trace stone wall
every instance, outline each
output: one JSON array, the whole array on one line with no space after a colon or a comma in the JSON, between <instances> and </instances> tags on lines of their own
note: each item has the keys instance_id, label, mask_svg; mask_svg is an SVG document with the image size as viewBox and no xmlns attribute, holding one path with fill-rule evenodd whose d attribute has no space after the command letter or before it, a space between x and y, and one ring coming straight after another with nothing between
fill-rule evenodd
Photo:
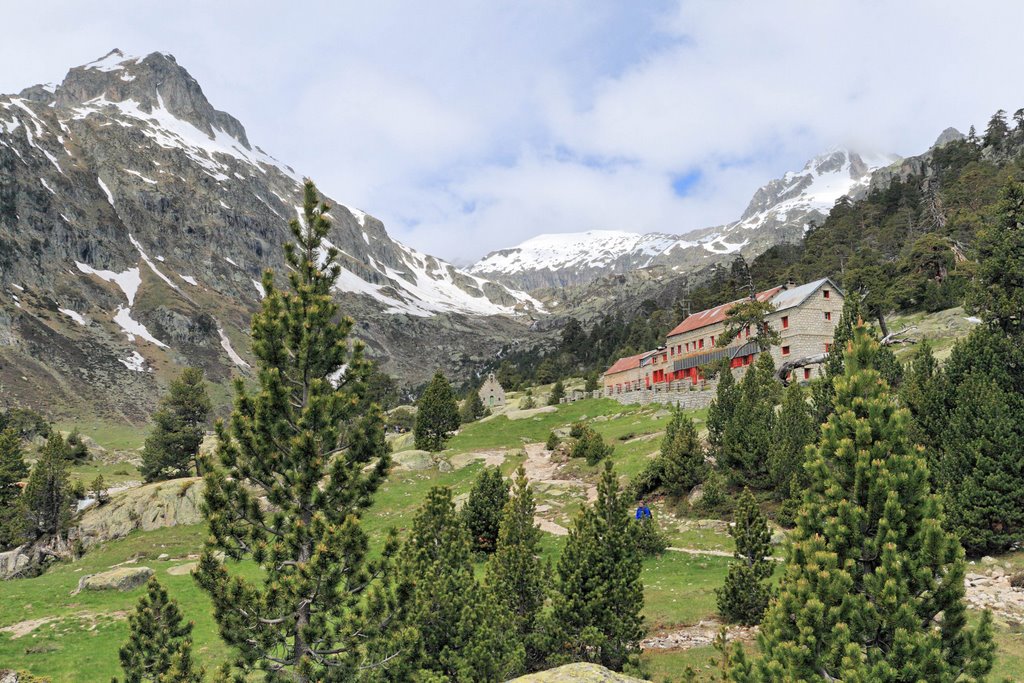
<instances>
[{"instance_id":1,"label":"stone wall","mask_svg":"<svg viewBox=\"0 0 1024 683\"><path fill-rule=\"evenodd\" d=\"M698 384L691 391L689 380L671 382L667 388L658 387L654 389L643 389L636 391L617 393L606 393L605 396L627 405L633 404L646 405L653 403L669 405L678 405L686 409L695 409L707 407L716 396L717 383L708 383L702 387Z\"/></svg>"}]
</instances>

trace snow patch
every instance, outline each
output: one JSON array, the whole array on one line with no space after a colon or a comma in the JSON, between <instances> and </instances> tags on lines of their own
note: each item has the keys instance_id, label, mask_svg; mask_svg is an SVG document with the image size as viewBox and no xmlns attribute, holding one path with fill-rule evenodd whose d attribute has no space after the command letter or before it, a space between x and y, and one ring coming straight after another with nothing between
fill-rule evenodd
<instances>
[{"instance_id":1,"label":"snow patch","mask_svg":"<svg viewBox=\"0 0 1024 683\"><path fill-rule=\"evenodd\" d=\"M118 359L119 362L125 366L128 370L136 372L146 372L145 359L138 351L133 351L133 353L128 357L124 359Z\"/></svg>"},{"instance_id":2,"label":"snow patch","mask_svg":"<svg viewBox=\"0 0 1024 683\"><path fill-rule=\"evenodd\" d=\"M141 244L130 234L129 235L130 241L136 248L147 265L161 280L174 289L180 291L180 288L157 268L155 264L151 261L142 248Z\"/></svg>"},{"instance_id":3,"label":"snow patch","mask_svg":"<svg viewBox=\"0 0 1024 683\"><path fill-rule=\"evenodd\" d=\"M114 207L114 201L113 196L111 192L108 187L101 178L97 177L98 184L103 191L107 198L109 203Z\"/></svg>"},{"instance_id":4,"label":"snow patch","mask_svg":"<svg viewBox=\"0 0 1024 683\"><path fill-rule=\"evenodd\" d=\"M112 271L94 269L86 264L75 261L76 266L81 272L97 276L101 279L117 284L127 298L129 306L133 305L135 296L141 283L140 269L137 267L130 268L120 274Z\"/></svg>"},{"instance_id":5,"label":"snow patch","mask_svg":"<svg viewBox=\"0 0 1024 683\"><path fill-rule=\"evenodd\" d=\"M58 308L58 311L65 315L69 317L77 323L82 326L86 326L87 322L82 315L70 309L62 308Z\"/></svg>"},{"instance_id":6,"label":"snow patch","mask_svg":"<svg viewBox=\"0 0 1024 683\"><path fill-rule=\"evenodd\" d=\"M233 348L229 339L220 325L218 325L217 329L220 339L220 344L234 364L243 368L249 368L251 367L245 360L241 358Z\"/></svg>"},{"instance_id":7,"label":"snow patch","mask_svg":"<svg viewBox=\"0 0 1024 683\"><path fill-rule=\"evenodd\" d=\"M119 306L113 319L115 323L125 331L129 340L134 342L137 337L163 348L168 348L167 345L161 342L154 337L143 324L137 321L132 318L130 309Z\"/></svg>"},{"instance_id":8,"label":"snow patch","mask_svg":"<svg viewBox=\"0 0 1024 683\"><path fill-rule=\"evenodd\" d=\"M187 283L193 286L198 286L197 280L192 276L187 276L179 274L180 278Z\"/></svg>"},{"instance_id":9,"label":"snow patch","mask_svg":"<svg viewBox=\"0 0 1024 683\"><path fill-rule=\"evenodd\" d=\"M50 192L50 193L55 195L57 194L44 178L40 178L40 181L44 188Z\"/></svg>"},{"instance_id":10,"label":"snow patch","mask_svg":"<svg viewBox=\"0 0 1024 683\"><path fill-rule=\"evenodd\" d=\"M129 174L137 177L144 181L145 183L153 185L157 185L159 183L157 181L149 178L137 171L129 169L124 169L125 172Z\"/></svg>"},{"instance_id":11,"label":"snow patch","mask_svg":"<svg viewBox=\"0 0 1024 683\"><path fill-rule=\"evenodd\" d=\"M264 287L261 282L255 279L251 280L257 290L261 299L266 298L266 292Z\"/></svg>"}]
</instances>

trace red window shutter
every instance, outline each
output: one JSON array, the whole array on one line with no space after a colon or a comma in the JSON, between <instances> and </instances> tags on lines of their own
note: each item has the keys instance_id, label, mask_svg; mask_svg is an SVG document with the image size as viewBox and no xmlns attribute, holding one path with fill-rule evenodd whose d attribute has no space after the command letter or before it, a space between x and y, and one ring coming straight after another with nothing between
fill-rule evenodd
<instances>
[{"instance_id":1,"label":"red window shutter","mask_svg":"<svg viewBox=\"0 0 1024 683\"><path fill-rule=\"evenodd\" d=\"M824 311L824 318L826 321L830 321L831 319L831 313L830 311L826 311L825 313Z\"/></svg>"},{"instance_id":2,"label":"red window shutter","mask_svg":"<svg viewBox=\"0 0 1024 683\"><path fill-rule=\"evenodd\" d=\"M823 291L823 298L828 299L830 299L830 290L826 290L828 289L824 290Z\"/></svg>"},{"instance_id":3,"label":"red window shutter","mask_svg":"<svg viewBox=\"0 0 1024 683\"><path fill-rule=\"evenodd\" d=\"M826 343L824 344L825 352L828 353L829 353L831 349L831 345L830 343Z\"/></svg>"},{"instance_id":4,"label":"red window shutter","mask_svg":"<svg viewBox=\"0 0 1024 683\"><path fill-rule=\"evenodd\" d=\"M804 378L805 380L810 379L811 375L811 371L810 368L805 368L804 371Z\"/></svg>"},{"instance_id":5,"label":"red window shutter","mask_svg":"<svg viewBox=\"0 0 1024 683\"><path fill-rule=\"evenodd\" d=\"M781 351L783 356L786 356L790 354L790 346L782 346Z\"/></svg>"},{"instance_id":6,"label":"red window shutter","mask_svg":"<svg viewBox=\"0 0 1024 683\"><path fill-rule=\"evenodd\" d=\"M789 325L789 320L788 316L783 316L781 319L783 329L788 329Z\"/></svg>"}]
</instances>

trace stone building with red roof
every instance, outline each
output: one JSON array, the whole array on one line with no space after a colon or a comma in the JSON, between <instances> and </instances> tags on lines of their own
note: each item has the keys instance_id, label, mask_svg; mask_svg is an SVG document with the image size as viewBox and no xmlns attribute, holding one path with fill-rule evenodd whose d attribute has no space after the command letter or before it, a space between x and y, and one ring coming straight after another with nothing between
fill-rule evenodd
<instances>
[{"instance_id":1,"label":"stone building with red roof","mask_svg":"<svg viewBox=\"0 0 1024 683\"><path fill-rule=\"evenodd\" d=\"M702 381L700 368L727 358L736 375L742 375L758 353L753 331L745 330L726 347L719 347L716 343L724 331L724 324L731 308L744 300L740 299L690 315L667 334L665 347L619 360L604 374L604 394L610 395L639 390L681 390ZM755 294L758 301L771 303L775 310L768 316L768 324L780 333L781 343L770 350L777 368L786 362L820 355L830 351L835 327L843 305L844 294L830 278L824 278L798 286L790 283ZM804 382L820 374L820 362L797 368L795 380Z\"/></svg>"}]
</instances>

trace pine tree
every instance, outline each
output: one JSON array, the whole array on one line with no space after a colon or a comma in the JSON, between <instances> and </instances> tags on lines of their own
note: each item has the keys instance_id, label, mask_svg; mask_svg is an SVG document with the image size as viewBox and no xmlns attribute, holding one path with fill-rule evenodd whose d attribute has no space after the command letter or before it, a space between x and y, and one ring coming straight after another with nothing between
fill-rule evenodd
<instances>
[{"instance_id":1,"label":"pine tree","mask_svg":"<svg viewBox=\"0 0 1024 683\"><path fill-rule=\"evenodd\" d=\"M525 652L524 670L528 672L538 670L545 656L539 633L539 617L546 598L550 580L550 565L542 565L540 558L541 533L534 521L536 506L524 469L519 467L509 499L504 508L495 552L487 566L487 583L494 597L511 615L518 640L523 643Z\"/></svg>"},{"instance_id":2,"label":"pine tree","mask_svg":"<svg viewBox=\"0 0 1024 683\"><path fill-rule=\"evenodd\" d=\"M20 544L24 538L23 529L24 525L19 514L19 501L21 494L19 483L27 477L29 470L24 460L20 436L14 428L8 427L0 432L0 551Z\"/></svg>"},{"instance_id":3,"label":"pine tree","mask_svg":"<svg viewBox=\"0 0 1024 683\"><path fill-rule=\"evenodd\" d=\"M805 448L817 438L817 432L812 415L811 408L806 399L805 392L799 384L793 383L784 391L781 408L778 415L769 458L769 469L772 482L778 498L784 497L788 494L791 481L796 477L799 483L806 480L803 468Z\"/></svg>"},{"instance_id":4,"label":"pine tree","mask_svg":"<svg viewBox=\"0 0 1024 683\"><path fill-rule=\"evenodd\" d=\"M667 492L673 495L680 496L686 495L691 489L702 481L705 467L704 454L696 428L691 418L685 414L681 408L677 406L674 411L661 446L659 471L661 476L661 482Z\"/></svg>"},{"instance_id":5,"label":"pine tree","mask_svg":"<svg viewBox=\"0 0 1024 683\"><path fill-rule=\"evenodd\" d=\"M586 383L585 381L584 391L589 393L597 390L600 388L599 377L596 371L589 373L586 377Z\"/></svg>"},{"instance_id":6,"label":"pine tree","mask_svg":"<svg viewBox=\"0 0 1024 683\"><path fill-rule=\"evenodd\" d=\"M236 664L244 673L263 668L273 680L309 681L375 679L381 659L398 654L402 644L389 641L402 635L386 630L395 606L389 587L389 561L398 546L392 537L379 560L368 559L368 540L358 521L391 466L379 407L365 399L365 378L369 368L360 344L349 343L353 320L340 316L331 291L341 268L334 262L338 251L324 241L331 224L314 184L307 180L304 189L303 222L290 221L295 243L285 244L289 288L279 289L270 270L262 277L266 295L252 323L253 352L258 364L258 385L252 390L236 379L236 402L229 424L217 424L217 467L204 461L205 492L202 508L211 533L195 576L200 586L210 594L222 638L239 653ZM215 557L218 550L231 560L251 559L260 572L240 571Z\"/></svg>"},{"instance_id":7,"label":"pine tree","mask_svg":"<svg viewBox=\"0 0 1024 683\"><path fill-rule=\"evenodd\" d=\"M471 388L468 392L463 402L460 412L460 421L464 424L474 422L485 415L486 409L482 401L476 388Z\"/></svg>"},{"instance_id":8,"label":"pine tree","mask_svg":"<svg viewBox=\"0 0 1024 683\"><path fill-rule=\"evenodd\" d=\"M211 405L206 389L202 369L187 366L170 385L168 392L152 417L154 424L153 430L146 440L142 456L141 471L146 482L189 476L193 470L199 475L197 457L203 437Z\"/></svg>"},{"instance_id":9,"label":"pine tree","mask_svg":"<svg viewBox=\"0 0 1024 683\"><path fill-rule=\"evenodd\" d=\"M485 467L478 476L473 485L466 503L460 512L471 539L471 547L477 552L492 553L495 549L503 512L509 497L509 487L502 476L499 468Z\"/></svg>"},{"instance_id":10,"label":"pine tree","mask_svg":"<svg viewBox=\"0 0 1024 683\"><path fill-rule=\"evenodd\" d=\"M998 149L1002 147L1009 134L1009 128L1006 119L1006 112L1000 108L990 119L983 140L985 148L991 146Z\"/></svg>"},{"instance_id":11,"label":"pine tree","mask_svg":"<svg viewBox=\"0 0 1024 683\"><path fill-rule=\"evenodd\" d=\"M66 439L66 443L68 450L68 460L75 463L82 463L88 460L90 456L90 452L79 431L75 428L71 432Z\"/></svg>"},{"instance_id":12,"label":"pine tree","mask_svg":"<svg viewBox=\"0 0 1024 683\"><path fill-rule=\"evenodd\" d=\"M748 370L739 386L740 395L734 413L727 426L722 440L721 463L727 474L734 482L746 484L761 489L766 488L770 482L768 466L776 420L775 406L781 396L782 386L774 377L774 363L769 353L761 353Z\"/></svg>"},{"instance_id":13,"label":"pine tree","mask_svg":"<svg viewBox=\"0 0 1024 683\"><path fill-rule=\"evenodd\" d=\"M734 562L730 565L724 586L716 591L718 611L727 622L750 626L760 623L771 598L771 588L766 584L774 569L774 562L771 558L771 534L766 521L749 489L745 489L738 502L733 525L728 531L735 541Z\"/></svg>"},{"instance_id":14,"label":"pine tree","mask_svg":"<svg viewBox=\"0 0 1024 683\"><path fill-rule=\"evenodd\" d=\"M585 508L576 519L557 565L558 582L554 595L548 630L550 638L551 662L555 664L573 661L593 661L618 672L637 656L642 635L643 586L640 577L640 561L629 532L630 517L625 497L621 495L611 463L607 462L598 487L598 497L594 506Z\"/></svg>"},{"instance_id":15,"label":"pine tree","mask_svg":"<svg viewBox=\"0 0 1024 683\"><path fill-rule=\"evenodd\" d=\"M1021 467L1021 456L1024 452L1024 428L1020 423L1024 410L1024 400L1018 395L1008 395L984 373L970 373L956 388L956 405L945 425L943 447L947 455L940 464L946 496L950 526L970 556L1004 553L1024 539L1024 472Z\"/></svg>"},{"instance_id":16,"label":"pine tree","mask_svg":"<svg viewBox=\"0 0 1024 683\"><path fill-rule=\"evenodd\" d=\"M176 601L169 598L167 593L154 576L148 581L146 594L141 597L133 614L129 615L129 639L119 651L120 662L125 675L125 683L176 683L202 680L202 669L195 670L191 662L192 630L193 624L184 620Z\"/></svg>"},{"instance_id":17,"label":"pine tree","mask_svg":"<svg viewBox=\"0 0 1024 683\"><path fill-rule=\"evenodd\" d=\"M707 417L708 439L711 449L717 453L721 446L727 426L735 413L736 407L739 401L740 390L730 369L726 368L721 372L716 392L716 397L709 406Z\"/></svg>"},{"instance_id":18,"label":"pine tree","mask_svg":"<svg viewBox=\"0 0 1024 683\"><path fill-rule=\"evenodd\" d=\"M932 352L931 343L926 339L922 340L908 366L908 371L899 393L902 404L908 409L913 419L910 426L911 441L927 446L930 459L930 469L934 469L935 463L933 452L938 445L929 437L934 433L939 434L942 430L934 420L941 419L942 407L937 391L936 383L939 376L938 364ZM937 473L932 471L933 476Z\"/></svg>"},{"instance_id":19,"label":"pine tree","mask_svg":"<svg viewBox=\"0 0 1024 683\"><path fill-rule=\"evenodd\" d=\"M564 385L561 379L559 379L554 384L548 400L548 406L557 406L565 396L565 390Z\"/></svg>"},{"instance_id":20,"label":"pine tree","mask_svg":"<svg viewBox=\"0 0 1024 683\"><path fill-rule=\"evenodd\" d=\"M429 492L423 507L414 519L411 533L402 550L401 564L403 580L412 595L406 620L417 629L419 648L416 664L420 673L443 677L447 680L485 683L509 678L512 673L523 669L524 649L518 639L508 637L513 631L513 618L491 592L482 588L474 577L468 534L455 509L450 490L446 487L434 487Z\"/></svg>"},{"instance_id":21,"label":"pine tree","mask_svg":"<svg viewBox=\"0 0 1024 683\"><path fill-rule=\"evenodd\" d=\"M42 537L63 536L69 526L75 502L70 486L68 451L66 442L59 432L53 432L43 447L38 460L33 466L21 499L25 524L25 532L30 540Z\"/></svg>"},{"instance_id":22,"label":"pine tree","mask_svg":"<svg viewBox=\"0 0 1024 683\"><path fill-rule=\"evenodd\" d=\"M980 317L986 322L997 327L1007 334L1024 336L1024 184L1011 180L1001 191L1000 201L996 208L996 221L979 232L976 245L978 262L973 282L969 292L968 303L979 312Z\"/></svg>"},{"instance_id":23,"label":"pine tree","mask_svg":"<svg viewBox=\"0 0 1024 683\"><path fill-rule=\"evenodd\" d=\"M938 498L929 492L927 465L905 434L908 414L894 404L887 386L873 365L878 346L864 326L858 326L845 357L845 374L836 380L835 410L824 427L809 469L811 482L793 534L778 599L773 601L762 623L759 643L762 656L751 663L739 647L729 657L729 679L737 682L797 680L818 683L829 681L930 682L981 681L992 667L991 618L987 613L977 631L966 628L963 551L953 536L944 531Z\"/></svg>"},{"instance_id":24,"label":"pine tree","mask_svg":"<svg viewBox=\"0 0 1024 683\"><path fill-rule=\"evenodd\" d=\"M458 407L452 387L442 372L437 371L428 385L417 404L416 424L413 431L416 449L432 451L441 451L449 435L458 429L460 424Z\"/></svg>"}]
</instances>

